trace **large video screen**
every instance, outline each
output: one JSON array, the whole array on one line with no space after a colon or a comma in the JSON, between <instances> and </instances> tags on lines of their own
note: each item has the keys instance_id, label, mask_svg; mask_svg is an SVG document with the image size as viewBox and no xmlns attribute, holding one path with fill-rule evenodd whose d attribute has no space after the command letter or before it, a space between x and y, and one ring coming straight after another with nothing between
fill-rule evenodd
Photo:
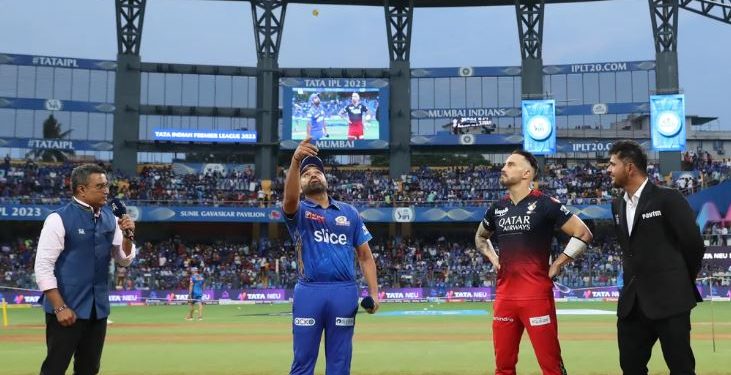
<instances>
[{"instance_id":1,"label":"large video screen","mask_svg":"<svg viewBox=\"0 0 731 375\"><path fill-rule=\"evenodd\" d=\"M282 148L294 148L298 142L310 136L319 148L351 149L386 148L388 144L388 82L380 79L286 79L283 83L283 115Z\"/></svg>"}]
</instances>

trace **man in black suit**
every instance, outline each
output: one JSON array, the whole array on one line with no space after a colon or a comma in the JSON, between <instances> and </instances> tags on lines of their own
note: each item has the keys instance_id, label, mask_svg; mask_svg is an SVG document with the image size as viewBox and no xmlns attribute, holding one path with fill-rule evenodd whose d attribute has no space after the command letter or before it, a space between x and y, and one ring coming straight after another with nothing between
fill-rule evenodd
<instances>
[{"instance_id":1,"label":"man in black suit","mask_svg":"<svg viewBox=\"0 0 731 375\"><path fill-rule=\"evenodd\" d=\"M656 186L647 180L647 155L635 141L618 141L611 147L608 171L614 186L624 188L623 196L614 200L612 205L613 221L622 252L624 286L620 295L617 314L618 340L621 365L624 375L647 374L647 365L655 342L659 339L666 363L672 375L695 374L695 361L690 342L690 310L703 300L695 286L695 279L699 271L705 248L699 229L695 222L695 214L681 193L673 189Z\"/></svg>"}]
</instances>

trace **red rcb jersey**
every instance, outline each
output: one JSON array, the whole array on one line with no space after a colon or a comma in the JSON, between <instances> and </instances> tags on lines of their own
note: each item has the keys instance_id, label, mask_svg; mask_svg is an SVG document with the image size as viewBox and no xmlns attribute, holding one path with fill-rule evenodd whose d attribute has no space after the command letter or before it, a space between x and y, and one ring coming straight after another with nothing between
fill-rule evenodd
<instances>
[{"instance_id":1,"label":"red rcb jersey","mask_svg":"<svg viewBox=\"0 0 731 375\"><path fill-rule=\"evenodd\" d=\"M548 275L551 242L555 229L562 226L574 215L557 200L547 196L537 190L533 190L526 197L514 205L508 196L493 204L487 211L482 222L486 229L492 232L491 240L497 243L501 268L497 276L496 298L508 300L520 300L543 299L552 297L553 284Z\"/></svg>"}]
</instances>

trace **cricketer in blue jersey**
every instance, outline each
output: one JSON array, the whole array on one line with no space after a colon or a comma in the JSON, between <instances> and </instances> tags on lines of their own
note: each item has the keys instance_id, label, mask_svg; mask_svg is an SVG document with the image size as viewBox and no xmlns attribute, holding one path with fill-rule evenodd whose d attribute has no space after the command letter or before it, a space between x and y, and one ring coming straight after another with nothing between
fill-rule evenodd
<instances>
[{"instance_id":1,"label":"cricketer in blue jersey","mask_svg":"<svg viewBox=\"0 0 731 375\"><path fill-rule=\"evenodd\" d=\"M328 136L327 128L325 119L326 117L326 113L324 109L321 105L321 101L317 93L310 94L310 100L311 106L307 116L308 120L307 127L307 135L311 137L312 139L317 140Z\"/></svg>"},{"instance_id":2,"label":"cricketer in blue jersey","mask_svg":"<svg viewBox=\"0 0 731 375\"><path fill-rule=\"evenodd\" d=\"M325 334L326 374L333 375L350 374L355 317L358 307L358 290L356 282L355 264L356 256L368 287L369 295L374 299L374 306L367 312L375 313L379 306L376 276L377 270L368 242L372 237L355 208L351 205L331 199L328 195L323 163L317 156L318 150L309 137L300 143L293 156L286 178L283 205L286 225L296 245L298 260L299 281L295 287L293 309L293 342L294 358L289 374L304 375L313 374L323 330ZM300 202L300 190L305 196Z\"/></svg>"},{"instance_id":3,"label":"cricketer in blue jersey","mask_svg":"<svg viewBox=\"0 0 731 375\"><path fill-rule=\"evenodd\" d=\"M191 267L191 276L189 282L189 300L190 310L186 320L193 320L194 307L197 303L198 307L198 320L202 320L202 313L203 305L202 300L203 296L203 292L205 284L205 278L198 271L197 267Z\"/></svg>"}]
</instances>

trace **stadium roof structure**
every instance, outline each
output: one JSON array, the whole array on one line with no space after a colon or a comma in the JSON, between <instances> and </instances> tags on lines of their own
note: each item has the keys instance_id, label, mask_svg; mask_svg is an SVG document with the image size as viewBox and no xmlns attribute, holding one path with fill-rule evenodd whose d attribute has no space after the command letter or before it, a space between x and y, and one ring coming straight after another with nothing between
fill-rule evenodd
<instances>
[{"instance_id":1,"label":"stadium roof structure","mask_svg":"<svg viewBox=\"0 0 731 375\"><path fill-rule=\"evenodd\" d=\"M279 147L279 78L299 76L304 78L377 77L388 79L390 90L389 103L390 123L388 147L391 175L397 177L410 169L411 159L411 105L410 101L411 73L410 54L415 8L499 6L513 6L515 10L521 57L521 99L542 99L548 96L543 86L543 34L546 5L592 2L609 0L256 0L204 0L249 2L251 8L257 58L257 67L208 67L202 68L170 64L141 63L140 54L144 16L147 0L115 0L117 33L117 68L115 76L115 108L126 108L114 112L114 124L125 124L113 128L114 150L113 168L132 174L136 170L139 141L140 114L208 114L213 116L225 114L256 119L257 143L251 146L255 149L256 171L259 178L272 179L276 173L276 160ZM379 6L384 8L389 60L388 69L280 69L278 61L287 4L362 6ZM140 105L140 84L142 71L150 71L183 73L190 70L205 70L213 74L231 73L256 76L256 108L240 108L233 112L216 108L193 108L170 106L155 108ZM681 91L678 74L678 12L684 9L731 25L731 0L648 0L656 60L655 94L674 94ZM680 157L661 155L661 170L680 170Z\"/></svg>"},{"instance_id":2,"label":"stadium roof structure","mask_svg":"<svg viewBox=\"0 0 731 375\"><path fill-rule=\"evenodd\" d=\"M413 7L459 7L482 6L494 6L515 5L515 0L413 0ZM325 5L342 5L365 6L384 6L384 1L374 0L320 0L316 1L312 0L308 1L300 0L285 0L286 3L295 3ZM596 1L608 1L606 0L544 0L546 4L559 3L572 3ZM213 0L216 1L250 1L248 0ZM394 4L399 3L399 1L390 1Z\"/></svg>"}]
</instances>

